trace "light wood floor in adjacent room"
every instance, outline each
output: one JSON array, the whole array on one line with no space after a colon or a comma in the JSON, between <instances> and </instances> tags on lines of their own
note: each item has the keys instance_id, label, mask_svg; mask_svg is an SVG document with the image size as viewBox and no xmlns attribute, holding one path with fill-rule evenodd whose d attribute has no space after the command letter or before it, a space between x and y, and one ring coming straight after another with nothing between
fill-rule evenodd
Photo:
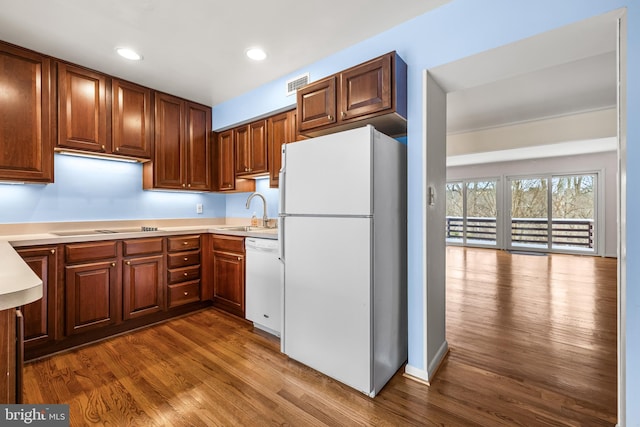
<instances>
[{"instance_id":1,"label":"light wood floor in adjacent room","mask_svg":"<svg viewBox=\"0 0 640 427\"><path fill-rule=\"evenodd\" d=\"M255 331L247 324L214 309L210 309L25 365L25 403L70 403L71 425L150 426L260 426L264 425L397 426L477 426L614 426L616 419L616 260L563 255L536 256L510 255L502 251L449 247L448 252L447 313L447 337L451 350L430 388L397 374L375 399L368 398L280 354L278 341Z\"/></svg>"}]
</instances>

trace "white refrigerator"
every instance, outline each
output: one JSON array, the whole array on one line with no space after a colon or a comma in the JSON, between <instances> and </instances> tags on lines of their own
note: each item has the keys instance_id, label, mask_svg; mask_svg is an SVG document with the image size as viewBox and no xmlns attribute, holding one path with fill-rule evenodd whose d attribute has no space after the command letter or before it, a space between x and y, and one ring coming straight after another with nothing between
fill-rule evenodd
<instances>
[{"instance_id":1,"label":"white refrigerator","mask_svg":"<svg viewBox=\"0 0 640 427\"><path fill-rule=\"evenodd\" d=\"M284 145L280 178L279 228L283 269L283 313L281 343L282 351L290 357L372 397L376 395L407 359L406 277L406 146L368 126Z\"/></svg>"}]
</instances>

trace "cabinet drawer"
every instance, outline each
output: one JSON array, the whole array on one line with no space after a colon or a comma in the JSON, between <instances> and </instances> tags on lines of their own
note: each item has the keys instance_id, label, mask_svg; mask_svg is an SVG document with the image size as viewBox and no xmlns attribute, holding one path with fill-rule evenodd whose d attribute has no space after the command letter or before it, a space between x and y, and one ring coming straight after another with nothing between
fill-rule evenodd
<instances>
[{"instance_id":1,"label":"cabinet drawer","mask_svg":"<svg viewBox=\"0 0 640 427\"><path fill-rule=\"evenodd\" d=\"M123 241L123 255L125 257L138 255L149 254L161 253L163 250L163 240L162 236L157 238L148 238L127 240Z\"/></svg>"},{"instance_id":2,"label":"cabinet drawer","mask_svg":"<svg viewBox=\"0 0 640 427\"><path fill-rule=\"evenodd\" d=\"M193 252L188 252L172 254L168 254L168 268L170 269L179 268L183 267L196 265L200 264L200 251L195 251Z\"/></svg>"},{"instance_id":3,"label":"cabinet drawer","mask_svg":"<svg viewBox=\"0 0 640 427\"><path fill-rule=\"evenodd\" d=\"M169 294L169 308L188 303L195 302L200 300L200 281L194 281L186 283L168 286Z\"/></svg>"},{"instance_id":4,"label":"cabinet drawer","mask_svg":"<svg viewBox=\"0 0 640 427\"><path fill-rule=\"evenodd\" d=\"M95 242L85 243L67 244L65 247L65 259L66 263L74 263L108 259L117 257L117 241L107 241L105 242Z\"/></svg>"},{"instance_id":5,"label":"cabinet drawer","mask_svg":"<svg viewBox=\"0 0 640 427\"><path fill-rule=\"evenodd\" d=\"M221 235L215 235L213 238L213 250L216 251L232 252L237 253L244 253L244 237L240 237Z\"/></svg>"},{"instance_id":6,"label":"cabinet drawer","mask_svg":"<svg viewBox=\"0 0 640 427\"><path fill-rule=\"evenodd\" d=\"M198 265L188 267L169 270L168 275L168 282L171 284L200 279L200 266Z\"/></svg>"},{"instance_id":7,"label":"cabinet drawer","mask_svg":"<svg viewBox=\"0 0 640 427\"><path fill-rule=\"evenodd\" d=\"M171 252L183 251L187 250L198 249L200 248L200 235L186 235L184 236L180 236L170 237L167 239L168 243L168 251Z\"/></svg>"}]
</instances>

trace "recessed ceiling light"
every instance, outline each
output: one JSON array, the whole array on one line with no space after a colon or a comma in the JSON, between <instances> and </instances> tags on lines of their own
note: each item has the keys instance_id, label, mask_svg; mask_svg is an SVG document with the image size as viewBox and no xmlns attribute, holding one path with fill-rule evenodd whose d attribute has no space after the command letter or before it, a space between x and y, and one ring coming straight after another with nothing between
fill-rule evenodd
<instances>
[{"instance_id":1,"label":"recessed ceiling light","mask_svg":"<svg viewBox=\"0 0 640 427\"><path fill-rule=\"evenodd\" d=\"M264 50L258 47L247 49L246 54L250 59L258 61L264 60L267 56Z\"/></svg>"},{"instance_id":2,"label":"recessed ceiling light","mask_svg":"<svg viewBox=\"0 0 640 427\"><path fill-rule=\"evenodd\" d=\"M142 60L142 56L133 50L129 48L125 48L119 47L121 48L116 48L116 52L121 56L125 58L130 60L137 61Z\"/></svg>"}]
</instances>

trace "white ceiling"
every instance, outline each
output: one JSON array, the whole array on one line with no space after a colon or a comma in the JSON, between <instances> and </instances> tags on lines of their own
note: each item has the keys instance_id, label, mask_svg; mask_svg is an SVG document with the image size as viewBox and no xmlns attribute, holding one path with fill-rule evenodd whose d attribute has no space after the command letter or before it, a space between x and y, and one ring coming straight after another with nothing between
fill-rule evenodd
<instances>
[{"instance_id":1,"label":"white ceiling","mask_svg":"<svg viewBox=\"0 0 640 427\"><path fill-rule=\"evenodd\" d=\"M0 0L0 39L125 79L208 105L215 105L283 76L448 2L448 0L325 0L321 2L293 0L238 0L230 1L208 0ZM119 46L133 47L141 53L145 59L137 64L117 57L114 48ZM268 59L256 64L245 57L245 49L259 44L267 51Z\"/></svg>"},{"instance_id":2,"label":"white ceiling","mask_svg":"<svg viewBox=\"0 0 640 427\"><path fill-rule=\"evenodd\" d=\"M617 42L616 21L620 12L614 11L609 13L572 24L434 68L430 72L447 93L447 129L449 134L465 132L590 111L616 107L616 48Z\"/></svg>"},{"instance_id":3,"label":"white ceiling","mask_svg":"<svg viewBox=\"0 0 640 427\"><path fill-rule=\"evenodd\" d=\"M328 0L321 2L285 0L258 1L166 0L0 0L0 39L208 105L216 105L294 71L450 1L446 0ZM562 115L614 107L616 99L615 64L616 33L614 24L616 11L440 66L430 71L448 93L448 133L458 133ZM116 56L115 46L131 46L145 55L142 62L130 62ZM266 61L257 63L245 58L244 51L255 44L264 47L269 55Z\"/></svg>"}]
</instances>

